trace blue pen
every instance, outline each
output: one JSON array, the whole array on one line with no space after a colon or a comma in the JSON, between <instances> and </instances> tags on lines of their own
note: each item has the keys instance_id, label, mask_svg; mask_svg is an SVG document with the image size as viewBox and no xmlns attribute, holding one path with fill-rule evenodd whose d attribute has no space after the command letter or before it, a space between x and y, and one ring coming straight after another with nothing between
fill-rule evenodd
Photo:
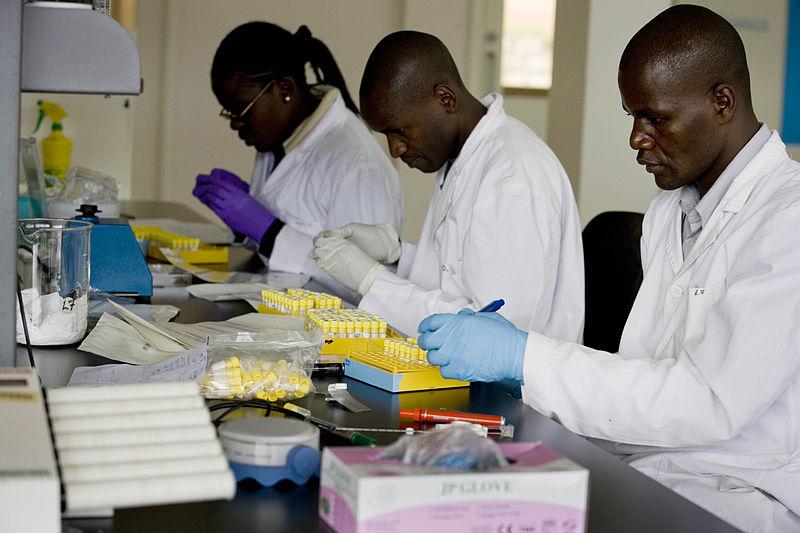
<instances>
[{"instance_id":1,"label":"blue pen","mask_svg":"<svg viewBox=\"0 0 800 533\"><path fill-rule=\"evenodd\" d=\"M503 299L496 299L485 306L477 312L495 312L499 310L503 306L505 302Z\"/></svg>"}]
</instances>

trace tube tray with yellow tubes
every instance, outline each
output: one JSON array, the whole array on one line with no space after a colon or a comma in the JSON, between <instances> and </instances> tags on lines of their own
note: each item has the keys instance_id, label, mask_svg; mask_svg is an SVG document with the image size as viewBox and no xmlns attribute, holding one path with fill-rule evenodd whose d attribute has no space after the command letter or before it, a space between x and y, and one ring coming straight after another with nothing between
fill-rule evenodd
<instances>
[{"instance_id":1,"label":"tube tray with yellow tubes","mask_svg":"<svg viewBox=\"0 0 800 533\"><path fill-rule=\"evenodd\" d=\"M257 310L263 313L306 317L308 328L318 327L323 331L325 338L320 353L326 355L346 355L356 351L365 351L383 348L383 338L403 338L388 326L384 319L376 315L369 314L357 309L342 309L342 300L338 297L325 293L290 288L285 291L274 289L265 289L262 293L262 302Z\"/></svg>"},{"instance_id":2,"label":"tube tray with yellow tubes","mask_svg":"<svg viewBox=\"0 0 800 533\"><path fill-rule=\"evenodd\" d=\"M162 254L160 247L176 250L183 260L189 263L199 264L216 263L227 263L229 250L228 246L218 246L205 244L199 239L180 234L167 231L155 226L134 226L133 230L137 240L148 241L147 255L154 259L166 262L167 258Z\"/></svg>"},{"instance_id":3,"label":"tube tray with yellow tubes","mask_svg":"<svg viewBox=\"0 0 800 533\"><path fill-rule=\"evenodd\" d=\"M469 382L449 379L442 377L439 368L428 363L425 351L418 346L415 339L410 338L406 340L386 338L380 347L373 343L369 350L352 352L344 359L344 371L347 376L394 393L401 392L452 388L469 386Z\"/></svg>"},{"instance_id":4,"label":"tube tray with yellow tubes","mask_svg":"<svg viewBox=\"0 0 800 533\"><path fill-rule=\"evenodd\" d=\"M309 310L314 309L336 310L342 308L342 302L341 298L325 293L298 288L290 288L283 290L270 288L262 290L262 302L257 310L262 313L297 316L306 316Z\"/></svg>"}]
</instances>

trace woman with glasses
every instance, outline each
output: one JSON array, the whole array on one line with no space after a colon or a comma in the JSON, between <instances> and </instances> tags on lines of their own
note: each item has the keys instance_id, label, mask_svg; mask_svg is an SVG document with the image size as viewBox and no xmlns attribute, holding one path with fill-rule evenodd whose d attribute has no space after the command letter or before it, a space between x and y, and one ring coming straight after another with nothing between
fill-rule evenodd
<instances>
[{"instance_id":1,"label":"woman with glasses","mask_svg":"<svg viewBox=\"0 0 800 533\"><path fill-rule=\"evenodd\" d=\"M220 114L245 143L258 151L250 185L226 170L218 169L197 176L193 194L216 213L239 238L249 240L272 270L308 273L346 298L354 296L322 271L310 257L313 237L323 229L340 227L349 223L390 224L399 231L402 217L402 200L396 170L358 116L358 110L350 96L338 66L325 44L313 37L307 27L301 26L294 35L276 25L264 22L250 22L236 28L223 39L216 52L211 69L212 90L223 108ZM307 72L315 79L307 82Z\"/></svg>"}]
</instances>

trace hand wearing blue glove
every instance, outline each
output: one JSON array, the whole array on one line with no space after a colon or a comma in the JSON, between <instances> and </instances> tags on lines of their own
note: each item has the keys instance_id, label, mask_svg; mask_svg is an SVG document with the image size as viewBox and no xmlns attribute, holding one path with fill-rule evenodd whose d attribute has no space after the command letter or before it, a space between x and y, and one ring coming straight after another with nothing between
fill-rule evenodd
<instances>
[{"instance_id":1,"label":"hand wearing blue glove","mask_svg":"<svg viewBox=\"0 0 800 533\"><path fill-rule=\"evenodd\" d=\"M421 348L428 350L428 360L431 364L439 366L442 377L469 381L479 381L492 382L510 379L522 381L524 353L528 334L518 329L510 322L497 313L477 313L469 309L464 309L457 314L439 314L431 315L420 323L418 330L421 334L418 343Z\"/></svg>"},{"instance_id":2,"label":"hand wearing blue glove","mask_svg":"<svg viewBox=\"0 0 800 533\"><path fill-rule=\"evenodd\" d=\"M243 182L239 183L229 177L215 176L213 172L209 179L198 177L198 183L192 193L210 208L235 232L248 237L260 243L267 230L277 218L271 213L257 200L249 195L247 188L241 185L248 185Z\"/></svg>"}]
</instances>

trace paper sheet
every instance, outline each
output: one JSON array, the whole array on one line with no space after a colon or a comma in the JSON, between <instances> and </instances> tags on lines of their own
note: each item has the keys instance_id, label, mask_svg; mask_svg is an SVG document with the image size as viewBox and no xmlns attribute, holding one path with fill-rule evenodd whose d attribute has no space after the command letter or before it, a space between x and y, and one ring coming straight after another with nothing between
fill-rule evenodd
<instances>
[{"instance_id":1,"label":"paper sheet","mask_svg":"<svg viewBox=\"0 0 800 533\"><path fill-rule=\"evenodd\" d=\"M182 346L172 351L166 351L158 349L154 346L132 325L114 315L106 313L102 315L96 326L83 341L77 349L100 355L112 360L135 364L149 364L161 361L187 349Z\"/></svg>"},{"instance_id":2,"label":"paper sheet","mask_svg":"<svg viewBox=\"0 0 800 533\"><path fill-rule=\"evenodd\" d=\"M267 281L268 274L253 273L230 271L223 271L211 270L185 261L176 250L163 247L158 248L166 259L173 265L209 283L263 283Z\"/></svg>"},{"instance_id":3,"label":"paper sheet","mask_svg":"<svg viewBox=\"0 0 800 533\"><path fill-rule=\"evenodd\" d=\"M141 318L113 301L109 301L123 320L129 323L139 334L144 339L157 349L164 351L181 351L181 349L189 348L187 344L182 344L179 340L160 329L153 324Z\"/></svg>"},{"instance_id":4,"label":"paper sheet","mask_svg":"<svg viewBox=\"0 0 800 533\"><path fill-rule=\"evenodd\" d=\"M249 332L268 332L273 329L296 330L304 330L305 318L255 313L249 313L221 322L203 322L195 324L183 324L175 323L159 324L159 327L188 346L195 346L201 343L205 343L208 335L215 334Z\"/></svg>"},{"instance_id":5,"label":"paper sheet","mask_svg":"<svg viewBox=\"0 0 800 533\"><path fill-rule=\"evenodd\" d=\"M303 318L254 313L247 314L222 322L203 322L194 324L160 323L157 326L149 323L142 324L127 314L122 315L125 320L110 314L104 314L97 325L77 349L100 355L113 360L141 365L159 362L191 348L204 344L208 335L216 333L264 332L274 329L302 330L304 323Z\"/></svg>"},{"instance_id":6,"label":"paper sheet","mask_svg":"<svg viewBox=\"0 0 800 533\"><path fill-rule=\"evenodd\" d=\"M171 264L209 283L226 284L245 284L264 283L273 288L283 289L303 287L310 279L310 275L276 271L265 273L254 273L235 271L224 271L212 270L185 261L175 250L161 247L160 251Z\"/></svg>"},{"instance_id":7,"label":"paper sheet","mask_svg":"<svg viewBox=\"0 0 800 533\"><path fill-rule=\"evenodd\" d=\"M231 235L228 230L209 222L185 222L167 218L152 218L150 219L140 218L129 220L131 227L140 226L154 226L162 228L164 230L196 238L207 244L229 244L231 241Z\"/></svg>"},{"instance_id":8,"label":"paper sheet","mask_svg":"<svg viewBox=\"0 0 800 533\"><path fill-rule=\"evenodd\" d=\"M79 367L74 370L67 386L94 385L110 385L154 382L199 381L203 375L207 364L207 350L205 344L167 359L159 363L143 366L124 364L114 364L91 367Z\"/></svg>"},{"instance_id":9,"label":"paper sheet","mask_svg":"<svg viewBox=\"0 0 800 533\"><path fill-rule=\"evenodd\" d=\"M180 309L171 305L162 305L125 303L121 305L126 309L143 319L152 322L167 322L179 314ZM115 309L108 300L98 301L94 300L89 302L89 314L90 320L95 317L95 322L104 313L114 313Z\"/></svg>"},{"instance_id":10,"label":"paper sheet","mask_svg":"<svg viewBox=\"0 0 800 533\"><path fill-rule=\"evenodd\" d=\"M261 296L262 290L271 288L269 285L261 283L221 283L217 284L207 283L188 286L187 291L194 297L212 301L243 300L261 300Z\"/></svg>"},{"instance_id":11,"label":"paper sheet","mask_svg":"<svg viewBox=\"0 0 800 533\"><path fill-rule=\"evenodd\" d=\"M194 297L212 301L243 300L249 304L254 310L258 311L259 307L262 303L262 290L276 287L265 284L258 283L248 284L229 284L221 283L219 284L208 283L188 286L187 291Z\"/></svg>"}]
</instances>

